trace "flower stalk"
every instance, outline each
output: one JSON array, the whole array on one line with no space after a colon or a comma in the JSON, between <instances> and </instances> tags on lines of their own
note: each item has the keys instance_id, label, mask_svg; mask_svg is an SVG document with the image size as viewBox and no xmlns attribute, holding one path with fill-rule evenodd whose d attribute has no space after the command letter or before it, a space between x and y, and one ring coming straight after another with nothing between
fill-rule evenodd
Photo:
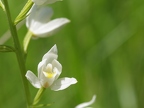
<instances>
[{"instance_id":1,"label":"flower stalk","mask_svg":"<svg viewBox=\"0 0 144 108\"><path fill-rule=\"evenodd\" d=\"M24 54L21 47L18 37L17 33L16 28L11 18L11 16L9 8L8 2L7 0L3 0L3 2L5 6L5 10L9 25L12 37L13 37L14 45L16 50L15 51L18 62L20 69L22 79L24 87L25 95L26 97L27 107L29 107L30 100L30 96L28 84L26 78L24 77L25 75L26 69L25 65Z\"/></svg>"},{"instance_id":2,"label":"flower stalk","mask_svg":"<svg viewBox=\"0 0 144 108\"><path fill-rule=\"evenodd\" d=\"M39 102L41 98L43 93L44 93L45 89L44 87L41 87L38 91L35 97L32 105L34 106L35 105Z\"/></svg>"},{"instance_id":3,"label":"flower stalk","mask_svg":"<svg viewBox=\"0 0 144 108\"><path fill-rule=\"evenodd\" d=\"M23 43L24 51L26 54L28 46L32 36L33 35L31 31L28 31L25 37Z\"/></svg>"}]
</instances>

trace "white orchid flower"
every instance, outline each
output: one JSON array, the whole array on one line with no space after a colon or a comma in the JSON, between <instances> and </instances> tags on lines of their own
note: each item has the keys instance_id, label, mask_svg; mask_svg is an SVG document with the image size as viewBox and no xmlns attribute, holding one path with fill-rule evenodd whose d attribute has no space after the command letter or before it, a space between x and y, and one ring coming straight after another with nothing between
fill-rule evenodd
<instances>
[{"instance_id":1,"label":"white orchid flower","mask_svg":"<svg viewBox=\"0 0 144 108\"><path fill-rule=\"evenodd\" d=\"M57 1L63 1L61 0L31 0L37 5L42 5L51 4Z\"/></svg>"},{"instance_id":2,"label":"white orchid flower","mask_svg":"<svg viewBox=\"0 0 144 108\"><path fill-rule=\"evenodd\" d=\"M95 102L96 96L95 94L89 102L85 102L80 104L75 107L76 108L92 108L87 106L89 106Z\"/></svg>"},{"instance_id":3,"label":"white orchid flower","mask_svg":"<svg viewBox=\"0 0 144 108\"><path fill-rule=\"evenodd\" d=\"M66 18L57 18L53 20L50 20L53 14L53 12L52 8L44 6L41 7L41 6L34 5L31 10L30 9L29 15L26 19L26 24L27 28L31 31L34 36L39 37L47 37L53 34L54 33L64 25L70 22L70 20Z\"/></svg>"},{"instance_id":4,"label":"white orchid flower","mask_svg":"<svg viewBox=\"0 0 144 108\"><path fill-rule=\"evenodd\" d=\"M28 79L35 88L43 88L41 87L48 88L48 87L52 90L57 91L65 89L71 85L77 83L77 80L74 78L69 78L67 77L58 79L58 78L60 75L62 71L62 66L57 60L58 57L57 52L57 48L55 44L43 57L41 62L38 65L38 77L36 77L34 73L29 70L27 71L26 75L25 75L27 79Z\"/></svg>"}]
</instances>

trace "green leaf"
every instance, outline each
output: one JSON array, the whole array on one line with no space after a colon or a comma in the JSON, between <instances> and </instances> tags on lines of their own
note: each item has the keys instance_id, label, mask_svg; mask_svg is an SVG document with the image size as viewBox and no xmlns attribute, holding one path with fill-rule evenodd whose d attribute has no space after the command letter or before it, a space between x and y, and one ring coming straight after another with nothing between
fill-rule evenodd
<instances>
[{"instance_id":1,"label":"green leaf","mask_svg":"<svg viewBox=\"0 0 144 108\"><path fill-rule=\"evenodd\" d=\"M21 21L26 18L28 14L27 14L31 8L33 4L32 0L28 0L27 2L19 14L16 18L14 22L15 26L16 25Z\"/></svg>"},{"instance_id":2,"label":"green leaf","mask_svg":"<svg viewBox=\"0 0 144 108\"><path fill-rule=\"evenodd\" d=\"M9 46L4 45L0 45L0 52L15 52L15 49Z\"/></svg>"}]
</instances>

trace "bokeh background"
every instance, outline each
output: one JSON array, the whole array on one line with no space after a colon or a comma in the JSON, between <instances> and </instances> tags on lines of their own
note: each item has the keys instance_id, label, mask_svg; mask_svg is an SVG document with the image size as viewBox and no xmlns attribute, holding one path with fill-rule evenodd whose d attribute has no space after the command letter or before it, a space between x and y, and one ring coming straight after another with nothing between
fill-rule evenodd
<instances>
[{"instance_id":1,"label":"bokeh background","mask_svg":"<svg viewBox=\"0 0 144 108\"><path fill-rule=\"evenodd\" d=\"M73 77L77 78L78 82L77 84L72 86L65 90L56 92L47 89L42 99L41 103L54 103L48 108L74 108L78 104L90 100L95 93L97 96L96 102L92 106L95 108L144 108L144 61L144 0L63 0L62 2L58 2L49 6L53 7L55 13L54 14L53 18L61 17L65 17L71 19L71 23L67 25L60 31L54 35L48 38L42 38L34 40L31 40L28 50L28 55L26 63L27 69L32 71L37 75L37 66L41 59L44 54L55 44L57 44L59 57L58 59L63 67L63 71L60 77ZM0 108L25 108L25 98L19 69L15 54L13 53L0 53ZM5 34L5 36L3 34L7 32L8 28L7 21L5 15L1 9L0 11L0 42L3 43L5 39L9 36L9 33ZM13 20L22 8L26 2L26 0L8 0L10 7ZM24 23L23 26L19 28L18 32L21 43L27 31ZM30 90L32 99L37 91L33 86L29 83ZM11 38L3 44L13 46L12 38ZM5 38L1 38L4 36Z\"/></svg>"}]
</instances>

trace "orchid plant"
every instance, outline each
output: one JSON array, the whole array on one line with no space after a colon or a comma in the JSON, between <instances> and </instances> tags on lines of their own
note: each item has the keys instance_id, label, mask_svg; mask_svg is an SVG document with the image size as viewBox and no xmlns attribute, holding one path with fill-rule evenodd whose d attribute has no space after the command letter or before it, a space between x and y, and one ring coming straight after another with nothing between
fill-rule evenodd
<instances>
[{"instance_id":1,"label":"orchid plant","mask_svg":"<svg viewBox=\"0 0 144 108\"><path fill-rule=\"evenodd\" d=\"M62 78L58 78L62 72L62 66L60 62L58 60L58 52L56 44L43 56L41 61L39 63L37 69L38 73L37 77L32 71L28 70L27 69L25 65L26 61L27 51L28 46L32 37L35 38L41 38L48 37L52 35L61 28L61 27L70 22L70 20L66 18L57 18L53 20L51 20L51 18L53 14L53 10L51 7L47 7L46 5L54 3L57 1L62 1L60 0L28 0L27 2L14 21L11 19L11 15L8 2L7 0L3 0L3 2L0 0L0 6L2 9L6 14L8 21L10 29L14 44L14 47L10 46L2 45L0 45L0 52L15 52L18 62L21 74L23 84L24 88L24 92L26 97L27 108L32 108L37 107L38 104L41 98L43 93L46 88L50 88L51 90L56 91L63 90L69 87L69 86L77 83L77 79L72 77L73 78L66 77ZM28 28L28 32L23 40L23 47L22 47L18 38L18 35L16 27L17 24L24 19L26 19L26 27ZM30 96L28 81L34 86L34 87L39 89L33 101L31 101ZM83 103L75 107L76 108L85 108L90 105L94 103L96 96L94 95L91 101Z\"/></svg>"}]
</instances>

